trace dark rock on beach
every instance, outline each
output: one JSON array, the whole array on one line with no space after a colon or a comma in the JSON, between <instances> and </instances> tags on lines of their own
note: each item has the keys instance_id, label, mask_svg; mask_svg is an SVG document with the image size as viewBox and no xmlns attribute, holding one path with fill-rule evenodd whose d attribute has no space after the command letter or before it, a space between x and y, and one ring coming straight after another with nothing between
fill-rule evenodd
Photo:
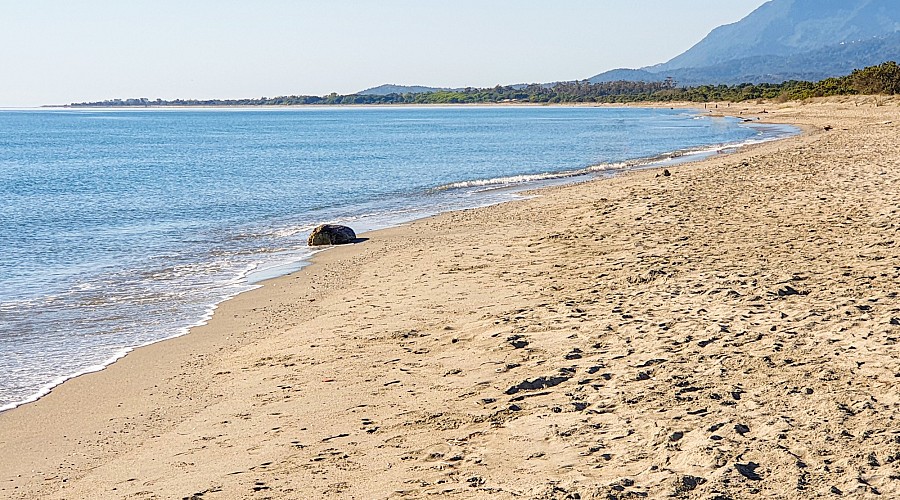
<instances>
[{"instance_id":1,"label":"dark rock on beach","mask_svg":"<svg viewBox=\"0 0 900 500\"><path fill-rule=\"evenodd\" d=\"M350 227L339 225L325 224L317 227L313 230L308 239L308 246L334 245L349 244L356 240L356 234Z\"/></svg>"}]
</instances>

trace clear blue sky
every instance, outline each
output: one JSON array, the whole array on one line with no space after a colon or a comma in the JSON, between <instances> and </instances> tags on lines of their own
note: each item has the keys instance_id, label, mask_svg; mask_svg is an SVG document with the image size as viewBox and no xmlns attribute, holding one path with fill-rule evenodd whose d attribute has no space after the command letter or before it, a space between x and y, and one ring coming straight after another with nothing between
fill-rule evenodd
<instances>
[{"instance_id":1,"label":"clear blue sky","mask_svg":"<svg viewBox=\"0 0 900 500\"><path fill-rule=\"evenodd\" d=\"M666 61L692 46L718 25L736 22L766 0L466 0L444 1L420 0L177 0L0 0L0 106L23 106L128 97L171 98L231 98L302 94L350 93L384 83L413 84L456 87L582 79L615 67L638 67Z\"/></svg>"}]
</instances>

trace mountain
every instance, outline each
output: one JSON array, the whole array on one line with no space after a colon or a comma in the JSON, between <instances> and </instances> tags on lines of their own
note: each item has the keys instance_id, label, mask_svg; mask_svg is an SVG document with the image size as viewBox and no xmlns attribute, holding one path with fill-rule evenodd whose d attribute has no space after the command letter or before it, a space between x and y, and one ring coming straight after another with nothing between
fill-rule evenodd
<instances>
[{"instance_id":1,"label":"mountain","mask_svg":"<svg viewBox=\"0 0 900 500\"><path fill-rule=\"evenodd\" d=\"M764 4L741 21L716 28L706 38L684 53L652 69L657 71L710 66L740 58L755 56L788 56L849 42L857 41L900 31L900 3L896 0L775 0Z\"/></svg>"},{"instance_id":2,"label":"mountain","mask_svg":"<svg viewBox=\"0 0 900 500\"><path fill-rule=\"evenodd\" d=\"M665 63L634 70L619 69L606 72L591 78L593 83L633 78L621 78L630 75L645 81L659 81L670 75L683 85L779 82L789 79L805 79L816 80L848 73L854 69L900 58L900 0L773 0L764 4L739 22L718 27L701 41L687 51Z\"/></svg>"},{"instance_id":3,"label":"mountain","mask_svg":"<svg viewBox=\"0 0 900 500\"><path fill-rule=\"evenodd\" d=\"M900 32L892 35L830 46L816 50L788 56L757 56L735 59L712 66L701 68L685 68L654 74L658 76L669 74L681 84L694 86L710 83L736 84L745 82L760 83L779 83L789 80L819 81L830 77L846 75L857 69L880 64L888 60L896 60L900 54Z\"/></svg>"},{"instance_id":4,"label":"mountain","mask_svg":"<svg viewBox=\"0 0 900 500\"><path fill-rule=\"evenodd\" d=\"M358 92L357 95L381 95L413 93L426 93L452 89L440 88L421 86L406 86L390 84L385 84Z\"/></svg>"},{"instance_id":5,"label":"mountain","mask_svg":"<svg viewBox=\"0 0 900 500\"><path fill-rule=\"evenodd\" d=\"M636 69L620 68L608 71L595 76L589 79L590 83L596 83L620 81L639 81L648 82L663 81L667 75L658 74L644 69Z\"/></svg>"}]
</instances>

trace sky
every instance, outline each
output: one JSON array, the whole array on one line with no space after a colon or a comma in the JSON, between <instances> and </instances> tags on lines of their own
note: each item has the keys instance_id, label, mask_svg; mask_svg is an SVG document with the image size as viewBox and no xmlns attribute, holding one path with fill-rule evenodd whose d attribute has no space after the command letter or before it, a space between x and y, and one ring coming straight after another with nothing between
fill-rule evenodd
<instances>
[{"instance_id":1,"label":"sky","mask_svg":"<svg viewBox=\"0 0 900 500\"><path fill-rule=\"evenodd\" d=\"M638 67L664 62L691 47L717 26L738 21L767 0L330 0L326 1L292 0L0 0L0 107L18 107L136 97L171 99L253 98L262 96L348 94L385 83L454 87L580 80L617 67Z\"/></svg>"}]
</instances>

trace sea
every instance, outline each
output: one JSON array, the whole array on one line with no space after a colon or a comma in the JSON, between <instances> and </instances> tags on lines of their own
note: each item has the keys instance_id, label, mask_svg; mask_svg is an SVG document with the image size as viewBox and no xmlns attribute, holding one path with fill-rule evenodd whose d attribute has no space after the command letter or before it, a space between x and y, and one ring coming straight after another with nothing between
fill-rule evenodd
<instances>
[{"instance_id":1,"label":"sea","mask_svg":"<svg viewBox=\"0 0 900 500\"><path fill-rule=\"evenodd\" d=\"M219 302L258 286L261 281L300 269L314 252L305 243L310 230L320 223L346 224L361 232L393 226L436 213L514 200L524 190L552 184L578 182L638 168L718 154L741 145L772 140L798 132L791 127L753 123L683 110L593 107L311 107L267 109L50 109L0 110L0 412L35 400L68 378L101 369L135 348L179 335L208 320Z\"/></svg>"}]
</instances>

